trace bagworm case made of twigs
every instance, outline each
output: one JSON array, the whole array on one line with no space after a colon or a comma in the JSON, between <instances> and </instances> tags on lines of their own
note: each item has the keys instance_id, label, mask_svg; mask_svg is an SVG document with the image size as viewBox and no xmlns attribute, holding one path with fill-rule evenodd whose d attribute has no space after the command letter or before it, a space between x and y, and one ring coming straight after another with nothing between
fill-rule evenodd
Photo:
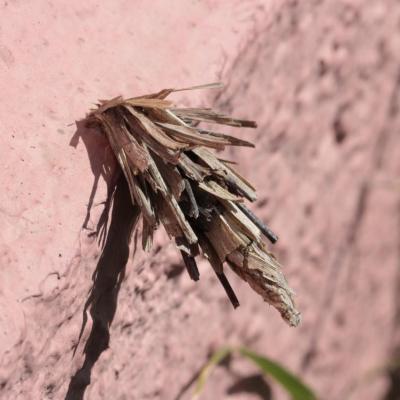
<instances>
[{"instance_id":1,"label":"bagworm case made of twigs","mask_svg":"<svg viewBox=\"0 0 400 400\"><path fill-rule=\"evenodd\" d=\"M255 147L250 142L198 127L200 123L227 125L235 127L256 127L256 122L236 119L218 113L208 108L179 108L166 98L173 92L203 88L221 87L219 83L181 89L164 89L157 93L126 99L119 97L102 102L85 117L88 122L98 124L106 136L128 183L132 202L135 206L139 206L143 216L142 243L145 250L150 250L154 231L162 224L170 238L174 240L181 253L189 274L194 281L200 278L195 258L202 253L209 261L234 307L240 304L224 273L224 263L228 265L259 294L279 311L284 320L296 327L300 321L300 315L293 302L293 294L284 277L279 264L273 255L267 251L263 239L263 235L274 243L278 238L244 204L245 199L252 202L257 199L253 186L234 170L231 163L218 157L212 150L223 150L226 145Z\"/></svg>"}]
</instances>

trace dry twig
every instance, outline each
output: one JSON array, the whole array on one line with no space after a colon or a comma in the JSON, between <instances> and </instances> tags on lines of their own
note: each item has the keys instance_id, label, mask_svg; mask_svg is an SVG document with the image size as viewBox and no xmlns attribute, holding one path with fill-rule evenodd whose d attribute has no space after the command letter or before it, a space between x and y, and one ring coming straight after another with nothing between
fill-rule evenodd
<instances>
[{"instance_id":1,"label":"dry twig","mask_svg":"<svg viewBox=\"0 0 400 400\"><path fill-rule=\"evenodd\" d=\"M162 224L170 238L174 240L181 253L189 274L194 281L200 278L195 258L201 253L208 259L234 307L240 305L224 273L224 263L228 265L269 303L275 307L290 325L295 326L300 322L300 315L294 304L291 291L274 256L266 250L263 240L263 235L275 243L277 236L248 209L243 204L244 198L253 202L256 198L255 189L233 169L231 163L218 158L211 149L222 150L226 145L255 147L250 143L221 133L198 128L198 124L202 122L241 127L256 127L256 122L231 118L207 108L178 108L166 98L177 89L164 89L157 93L128 99L119 97L106 101L100 101L97 108L88 113L87 120L98 124L106 135L128 183L133 204L140 207L143 217L142 243L145 250L151 249L153 233ZM219 87L219 83L179 90Z\"/></svg>"}]
</instances>

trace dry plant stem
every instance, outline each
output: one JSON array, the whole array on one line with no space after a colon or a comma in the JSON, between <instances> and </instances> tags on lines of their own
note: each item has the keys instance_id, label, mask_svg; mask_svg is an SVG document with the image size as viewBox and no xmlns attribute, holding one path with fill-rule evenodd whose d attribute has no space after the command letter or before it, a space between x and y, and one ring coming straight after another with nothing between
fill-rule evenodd
<instances>
[{"instance_id":1,"label":"dry plant stem","mask_svg":"<svg viewBox=\"0 0 400 400\"><path fill-rule=\"evenodd\" d=\"M176 89L164 89L157 93L128 99L117 97L108 101L100 101L97 108L88 113L87 122L98 124L107 137L128 183L132 204L139 207L143 216L142 245L146 251L150 250L154 231L162 224L170 238L174 240L180 251L190 277L197 281L200 275L195 258L201 253L210 263L233 306L237 307L239 302L224 272L224 264L228 264L234 272L244 280L269 303L276 308L289 325L296 326L300 321L300 315L293 302L293 295L274 256L265 249L263 235L274 243L278 237L243 204L244 200L254 201L256 197L255 188L232 168L232 163L218 158L214 151L224 149L226 145L254 147L252 143L218 132L202 129L197 126L203 122L238 127L256 128L256 122L233 118L220 114L208 108L179 108L166 98ZM218 83L179 90L220 87Z\"/></svg>"}]
</instances>

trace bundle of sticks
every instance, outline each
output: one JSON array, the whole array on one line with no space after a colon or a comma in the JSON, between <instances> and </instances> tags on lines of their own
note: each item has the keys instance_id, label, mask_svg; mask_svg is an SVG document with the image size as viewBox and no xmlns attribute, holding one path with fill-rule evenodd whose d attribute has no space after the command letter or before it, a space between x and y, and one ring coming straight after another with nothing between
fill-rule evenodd
<instances>
[{"instance_id":1,"label":"bundle of sticks","mask_svg":"<svg viewBox=\"0 0 400 400\"><path fill-rule=\"evenodd\" d=\"M195 258L201 254L207 258L235 309L239 302L223 270L226 264L268 302L278 310L285 321L292 326L298 326L301 314L295 308L291 291L276 259L266 248L263 239L263 235L273 243L277 240L276 235L243 204L245 199L251 202L256 200L255 188L233 169L233 163L218 157L214 150L222 150L227 146L244 146L255 147L250 142L198 127L202 123L252 128L256 127L256 122L232 118L218 113L209 108L179 108L166 98L173 92L203 88L221 87L219 83L180 89L164 89L157 93L126 99L119 97L106 101L100 100L96 108L87 115L86 121L99 125L106 136L128 183L132 203L140 207L143 221L142 238L143 249L148 250L152 247L153 233L162 224L171 240L175 241L191 278L199 280L199 272Z\"/></svg>"}]
</instances>

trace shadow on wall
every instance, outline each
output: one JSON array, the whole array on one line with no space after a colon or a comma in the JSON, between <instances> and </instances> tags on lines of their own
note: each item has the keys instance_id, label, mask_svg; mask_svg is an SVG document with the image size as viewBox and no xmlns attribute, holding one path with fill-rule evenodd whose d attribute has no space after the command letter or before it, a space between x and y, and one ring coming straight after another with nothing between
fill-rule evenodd
<instances>
[{"instance_id":1,"label":"shadow on wall","mask_svg":"<svg viewBox=\"0 0 400 400\"><path fill-rule=\"evenodd\" d=\"M109 208L112 197L112 193L115 188L120 173L117 167L117 163L105 135L101 133L97 127L88 127L87 123L85 120L76 122L77 129L70 142L70 146L76 148L81 138L86 148L90 164L94 179L87 207L87 213L83 225L83 229L87 229L90 218L90 211L93 205L94 198L97 190L100 177L104 179L107 184L108 193L105 207L97 225L96 234L100 236L100 240L104 246L105 230L102 237L100 230L101 226L106 229L107 225L106 219L109 214Z\"/></svg>"},{"instance_id":2,"label":"shadow on wall","mask_svg":"<svg viewBox=\"0 0 400 400\"><path fill-rule=\"evenodd\" d=\"M248 394L260 400L273 400L271 387L265 379L263 374L258 373L244 376L234 371L232 367L232 357L230 353L219 363L220 367L225 369L226 374L230 376L232 382L225 390L226 398L230 397L235 398L235 396L242 394ZM174 400L180 400L187 396L190 391L194 389L203 370L203 367L197 371L181 389ZM207 359L211 359L213 353L209 353ZM193 398L201 398L201 396L193 396Z\"/></svg>"},{"instance_id":3,"label":"shadow on wall","mask_svg":"<svg viewBox=\"0 0 400 400\"><path fill-rule=\"evenodd\" d=\"M93 276L93 285L91 289L83 311L82 329L79 336L80 340L87 322L87 310L89 310L93 322L89 336L83 350L85 357L83 365L71 378L65 400L80 400L84 398L85 391L90 382L92 368L103 351L108 348L110 336L109 330L116 311L119 291L125 274L125 269L129 256L129 245L134 228L140 216L140 211L138 207L133 207L125 178L120 173L116 179L113 175L114 169L111 163L106 163L104 158L99 157L99 150L107 148L99 142L100 138L95 136L93 131L84 127L81 122L76 124L78 129L71 142L71 146L76 144L81 137L87 149L94 177L94 182L89 201L87 215L83 224L84 229L90 218L90 211L97 188L99 178L102 174L108 184L108 197L101 217L94 233L103 241L103 249ZM107 232L108 215L111 215L110 227Z\"/></svg>"},{"instance_id":4,"label":"shadow on wall","mask_svg":"<svg viewBox=\"0 0 400 400\"><path fill-rule=\"evenodd\" d=\"M390 368L387 374L389 382L389 386L387 391L382 400L396 400L400 399L400 366L398 360L395 364L394 368ZM396 348L394 352L395 358L394 356L395 361L400 359L400 348Z\"/></svg>"},{"instance_id":5,"label":"shadow on wall","mask_svg":"<svg viewBox=\"0 0 400 400\"><path fill-rule=\"evenodd\" d=\"M228 388L227 393L229 395L235 395L243 393L257 395L260 400L272 400L271 388L265 380L262 374L255 374L249 376L243 377L237 380L233 385Z\"/></svg>"},{"instance_id":6,"label":"shadow on wall","mask_svg":"<svg viewBox=\"0 0 400 400\"><path fill-rule=\"evenodd\" d=\"M103 351L108 348L110 337L109 329L116 313L119 290L125 274L125 268L128 261L131 237L140 216L140 208L132 205L128 186L124 176L116 166L116 161L112 152L107 150L109 146L107 139L98 130L86 126L84 121L76 122L77 130L71 140L70 145L76 147L80 139L85 145L94 179L88 202L87 211L82 228L87 229L94 200L100 178L104 179L107 184L107 199L95 230L90 235L96 236L102 249L101 255L93 275L93 284L83 310L81 330L74 354L77 350L88 320L88 310L93 323L87 341L84 345L84 361L82 366L71 378L65 400L83 400L86 389L90 384L92 369ZM271 400L271 390L267 382L263 379L262 375L238 376L231 371L229 361L221 364L230 372L235 382L226 389L227 396L234 396L238 394L249 393L256 396L261 400ZM178 395L177 400L191 387L198 376L199 372L184 387ZM175 273L181 273L184 265L180 265ZM109 226L109 216L111 220Z\"/></svg>"}]
</instances>

